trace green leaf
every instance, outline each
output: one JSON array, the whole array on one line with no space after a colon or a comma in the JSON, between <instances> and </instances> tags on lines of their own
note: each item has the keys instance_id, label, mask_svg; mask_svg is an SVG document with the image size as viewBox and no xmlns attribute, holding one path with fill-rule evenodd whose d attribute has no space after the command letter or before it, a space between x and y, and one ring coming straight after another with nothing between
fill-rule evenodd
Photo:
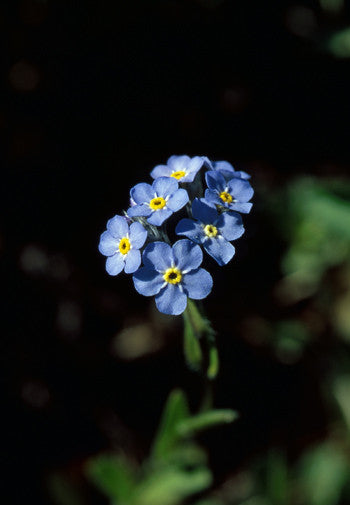
<instances>
[{"instance_id":1,"label":"green leaf","mask_svg":"<svg viewBox=\"0 0 350 505\"><path fill-rule=\"evenodd\" d=\"M339 499L343 488L348 481L350 476L349 465L345 456L341 450L333 443L329 441L315 448L307 453L303 458L299 470L299 476L301 488L304 495L304 502L310 505L335 505L339 503Z\"/></svg>"},{"instance_id":2,"label":"green leaf","mask_svg":"<svg viewBox=\"0 0 350 505\"><path fill-rule=\"evenodd\" d=\"M190 418L184 420L179 423L177 428L178 432L181 436L193 436L197 433L216 426L218 425L231 423L239 417L238 413L230 409L225 409L219 410L212 410L207 412L201 413Z\"/></svg>"},{"instance_id":3,"label":"green leaf","mask_svg":"<svg viewBox=\"0 0 350 505\"><path fill-rule=\"evenodd\" d=\"M188 467L193 468L199 466L203 466L207 464L207 456L205 452L201 447L194 443L190 441L186 440L185 443L180 444L179 446L173 449L169 455L166 460L166 464L178 467ZM164 465L164 461L160 463Z\"/></svg>"},{"instance_id":4,"label":"green leaf","mask_svg":"<svg viewBox=\"0 0 350 505\"><path fill-rule=\"evenodd\" d=\"M280 451L274 449L269 453L267 461L267 493L270 505L278 505L288 503L289 488L288 479L288 469L285 455Z\"/></svg>"},{"instance_id":5,"label":"green leaf","mask_svg":"<svg viewBox=\"0 0 350 505\"><path fill-rule=\"evenodd\" d=\"M212 477L210 472L204 465L191 470L186 467L182 468L171 467L162 467L157 471L154 472L137 488L133 505L176 505L181 503L187 498L192 495L202 491L209 487L212 481Z\"/></svg>"},{"instance_id":6,"label":"green leaf","mask_svg":"<svg viewBox=\"0 0 350 505\"><path fill-rule=\"evenodd\" d=\"M170 393L164 409L159 427L153 445L152 451L151 453L153 458L162 458L166 457L176 444L178 437L177 427L179 422L181 422L189 416L189 411L186 397L181 390L175 390Z\"/></svg>"},{"instance_id":7,"label":"green leaf","mask_svg":"<svg viewBox=\"0 0 350 505\"><path fill-rule=\"evenodd\" d=\"M134 489L136 480L134 475L134 471L129 463L124 457L110 454L102 454L90 460L86 467L86 471L87 475L96 486L109 497L119 503L126 503L129 501Z\"/></svg>"}]
</instances>

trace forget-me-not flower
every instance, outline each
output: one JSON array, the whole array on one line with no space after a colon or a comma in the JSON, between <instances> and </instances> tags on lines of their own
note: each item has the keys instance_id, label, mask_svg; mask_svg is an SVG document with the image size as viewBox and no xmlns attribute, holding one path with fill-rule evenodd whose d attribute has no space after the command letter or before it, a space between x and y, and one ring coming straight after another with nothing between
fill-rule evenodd
<instances>
[{"instance_id":1,"label":"forget-me-not flower","mask_svg":"<svg viewBox=\"0 0 350 505\"><path fill-rule=\"evenodd\" d=\"M109 274L114 276L120 273L123 269L127 273L133 273L139 268L141 261L141 254L139 250L145 243L147 236L147 232L143 226L138 222L134 222L129 226L126 218L122 216L116 215L107 222L107 230L102 233L98 247L100 252L107 257L106 264L106 270Z\"/></svg>"},{"instance_id":2,"label":"forget-me-not flower","mask_svg":"<svg viewBox=\"0 0 350 505\"><path fill-rule=\"evenodd\" d=\"M180 182L193 182L194 179L197 173L204 164L205 158L200 156L196 156L191 158L186 155L176 156L178 155L172 155L167 161L167 165L157 165L151 172L151 176L155 179L162 176L170 177L174 178Z\"/></svg>"},{"instance_id":3,"label":"forget-me-not flower","mask_svg":"<svg viewBox=\"0 0 350 505\"><path fill-rule=\"evenodd\" d=\"M235 247L229 242L240 237L244 233L244 229L241 216L235 212L224 212L219 214L216 209L210 206L204 201L196 198L193 202L192 207L192 214L195 220L184 218L178 224L175 231L179 235L183 235L197 243L202 245L209 255L213 257L220 266L227 264L232 258L235 253Z\"/></svg>"},{"instance_id":4,"label":"forget-me-not flower","mask_svg":"<svg viewBox=\"0 0 350 505\"><path fill-rule=\"evenodd\" d=\"M220 161L212 162L209 158L205 157L205 165L210 169L208 170L218 171L224 176L226 180L230 180L231 178L235 177L247 180L251 177L249 174L243 171L236 171L230 163L226 161Z\"/></svg>"},{"instance_id":5,"label":"forget-me-not flower","mask_svg":"<svg viewBox=\"0 0 350 505\"><path fill-rule=\"evenodd\" d=\"M148 244L143 253L142 257L144 265L133 276L135 289L144 296L155 296L156 305L159 311L166 314L177 315L182 314L187 305L187 297L197 300L205 298L210 293L213 283L211 275L204 269L200 267L203 257L201 248L189 240L184 239L176 242L172 247L164 242L155 242Z\"/></svg>"},{"instance_id":6,"label":"forget-me-not flower","mask_svg":"<svg viewBox=\"0 0 350 505\"><path fill-rule=\"evenodd\" d=\"M249 182L243 179L235 177L227 181L223 175L218 171L208 171L205 175L206 181L209 189L205 190L205 200L211 205L218 205L224 207L225 209L237 211L243 213L249 213L253 204L248 202L253 197L254 192Z\"/></svg>"},{"instance_id":7,"label":"forget-me-not flower","mask_svg":"<svg viewBox=\"0 0 350 505\"><path fill-rule=\"evenodd\" d=\"M128 216L132 217L141 216L147 217L148 224L159 226L172 214L182 208L189 200L188 194L186 190L179 187L176 179L167 177L159 177L154 181L152 185L145 183L140 183L133 187L130 192L131 199L136 204L128 209Z\"/></svg>"}]
</instances>

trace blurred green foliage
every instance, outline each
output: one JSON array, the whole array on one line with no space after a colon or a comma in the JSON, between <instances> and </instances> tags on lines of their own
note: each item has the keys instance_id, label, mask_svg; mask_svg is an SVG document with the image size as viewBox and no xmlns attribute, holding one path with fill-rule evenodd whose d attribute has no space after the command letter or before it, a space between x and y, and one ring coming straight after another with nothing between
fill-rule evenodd
<instances>
[{"instance_id":1,"label":"blurred green foliage","mask_svg":"<svg viewBox=\"0 0 350 505\"><path fill-rule=\"evenodd\" d=\"M230 410L211 410L191 417L185 395L181 390L174 390L170 395L164 409L160 425L153 444L149 458L139 466L131 463L124 455L102 454L90 460L87 466L86 472L89 477L101 491L109 497L113 503L120 505L174 505L182 503L187 498L208 488L212 482L212 476L208 466L207 458L205 453L194 440L195 435L202 431L217 425L229 423L236 419L237 414Z\"/></svg>"},{"instance_id":2,"label":"blurred green foliage","mask_svg":"<svg viewBox=\"0 0 350 505\"><path fill-rule=\"evenodd\" d=\"M346 28L336 32L329 38L328 45L329 50L332 54L338 58L346 58L350 57L350 28Z\"/></svg>"},{"instance_id":3,"label":"blurred green foliage","mask_svg":"<svg viewBox=\"0 0 350 505\"><path fill-rule=\"evenodd\" d=\"M277 195L273 202L276 202L279 215L275 217L279 224L281 233L288 245L286 252L282 260L282 270L285 276L281 294L285 296L288 301L296 301L315 293L325 272L330 268L345 262L350 263L350 186L348 181L340 181L330 180L322 182L316 179L306 178L301 178L290 184L286 190Z\"/></svg>"},{"instance_id":4,"label":"blurred green foliage","mask_svg":"<svg viewBox=\"0 0 350 505\"><path fill-rule=\"evenodd\" d=\"M320 0L320 4L323 9L331 13L336 13L340 11L344 6L344 0Z\"/></svg>"},{"instance_id":5,"label":"blurred green foliage","mask_svg":"<svg viewBox=\"0 0 350 505\"><path fill-rule=\"evenodd\" d=\"M292 363L300 359L306 347L317 343L317 338L323 331L325 325L329 324L337 335L347 342L350 336L350 185L348 180L303 177L298 179L268 198L267 206L277 232L284 239L285 249L281 259L281 276L274 289L276 302L283 307L292 307L301 302L310 302L308 310L279 321L270 321L263 319L256 319L254 328L275 350L276 354L283 362Z\"/></svg>"}]
</instances>

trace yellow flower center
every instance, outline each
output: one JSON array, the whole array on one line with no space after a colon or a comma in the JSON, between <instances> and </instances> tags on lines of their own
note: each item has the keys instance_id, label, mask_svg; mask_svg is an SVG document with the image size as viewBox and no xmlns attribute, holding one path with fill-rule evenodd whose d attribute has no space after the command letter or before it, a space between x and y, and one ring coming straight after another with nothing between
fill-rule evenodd
<instances>
[{"instance_id":1,"label":"yellow flower center","mask_svg":"<svg viewBox=\"0 0 350 505\"><path fill-rule=\"evenodd\" d=\"M228 203L232 203L233 199L233 198L230 193L224 191L219 194L220 198L224 201L222 202Z\"/></svg>"},{"instance_id":2,"label":"yellow flower center","mask_svg":"<svg viewBox=\"0 0 350 505\"><path fill-rule=\"evenodd\" d=\"M157 198L153 198L149 203L149 207L150 205L151 209L156 210L162 209L166 204L166 202L164 198L160 197L155 197Z\"/></svg>"},{"instance_id":3,"label":"yellow flower center","mask_svg":"<svg viewBox=\"0 0 350 505\"><path fill-rule=\"evenodd\" d=\"M209 237L216 237L216 236L218 232L217 228L214 226L209 224L204 227L204 233Z\"/></svg>"},{"instance_id":4,"label":"yellow flower center","mask_svg":"<svg viewBox=\"0 0 350 505\"><path fill-rule=\"evenodd\" d=\"M178 180L182 178L187 174L185 173L187 172L179 170L181 171L176 171L171 174L171 177L173 177Z\"/></svg>"},{"instance_id":5,"label":"yellow flower center","mask_svg":"<svg viewBox=\"0 0 350 505\"><path fill-rule=\"evenodd\" d=\"M126 255L129 251L131 247L130 240L126 237L125 237L121 239L119 243L119 250L121 254Z\"/></svg>"},{"instance_id":6,"label":"yellow flower center","mask_svg":"<svg viewBox=\"0 0 350 505\"><path fill-rule=\"evenodd\" d=\"M167 282L171 284L176 284L180 282L182 278L182 275L180 271L175 267L167 269L164 273L163 278L166 282Z\"/></svg>"}]
</instances>

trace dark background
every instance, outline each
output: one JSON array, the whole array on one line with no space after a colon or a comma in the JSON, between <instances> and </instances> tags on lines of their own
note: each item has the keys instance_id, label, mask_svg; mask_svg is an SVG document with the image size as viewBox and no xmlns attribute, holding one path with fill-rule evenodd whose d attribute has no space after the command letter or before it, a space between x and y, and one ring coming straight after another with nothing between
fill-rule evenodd
<instances>
[{"instance_id":1,"label":"dark background","mask_svg":"<svg viewBox=\"0 0 350 505\"><path fill-rule=\"evenodd\" d=\"M216 405L240 410L243 419L231 429L207 437L206 442L217 482L270 444L282 442L294 457L304 445L327 430L316 377L323 370L309 357L291 368L278 362L265 350L257 349L242 337L242 320L257 310L273 320L285 310L275 306L271 290L280 275L279 260L286 244L268 224L261 188L277 191L299 174L346 176L349 163L349 113L350 61L337 58L326 49L329 36L350 22L349 4L337 15L325 12L317 1L161 1L137 2L26 0L0 4L2 73L0 118L2 182L1 243L3 300L1 366L3 379L1 452L8 503L51 503L46 482L52 472L69 468L81 487L81 466L86 458L105 448L125 449L140 460L147 451L165 399L172 388L180 385L188 391L194 408L198 404L202 381L184 368L181 346L181 318L159 318L151 301L136 294L127 275L109 279L96 245L108 219L128 206L128 189L138 182L149 181L150 170L173 154L206 155L214 160L225 159L251 174L256 193L254 211L244 218L247 232L237 246L236 262L217 274L213 292L205 304L217 333L223 368L216 387ZM135 359L127 359L113 350L115 334L137 321L157 328L158 341ZM87 503L105 503L91 488ZM217 270L212 262L207 268Z\"/></svg>"}]
</instances>

